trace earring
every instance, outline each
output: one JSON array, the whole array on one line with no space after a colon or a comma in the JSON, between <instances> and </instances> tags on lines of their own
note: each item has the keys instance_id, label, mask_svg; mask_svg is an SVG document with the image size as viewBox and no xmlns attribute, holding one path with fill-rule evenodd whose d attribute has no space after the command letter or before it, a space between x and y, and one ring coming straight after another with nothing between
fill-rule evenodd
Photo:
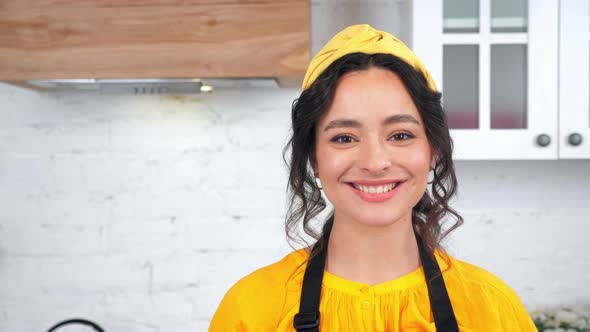
<instances>
[{"instance_id":1,"label":"earring","mask_svg":"<svg viewBox=\"0 0 590 332\"><path fill-rule=\"evenodd\" d=\"M319 173L315 173L314 176L315 176L315 180L316 186L319 190L323 190L322 185L321 187L321 182L319 178Z\"/></svg>"}]
</instances>

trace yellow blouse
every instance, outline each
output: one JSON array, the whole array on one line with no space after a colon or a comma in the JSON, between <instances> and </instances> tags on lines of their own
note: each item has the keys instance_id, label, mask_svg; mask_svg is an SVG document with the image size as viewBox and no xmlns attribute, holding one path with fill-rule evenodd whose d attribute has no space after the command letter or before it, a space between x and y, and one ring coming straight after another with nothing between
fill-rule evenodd
<instances>
[{"instance_id":1,"label":"yellow blouse","mask_svg":"<svg viewBox=\"0 0 590 332\"><path fill-rule=\"evenodd\" d=\"M405 331L436 331L431 311L423 270L421 267L407 275L372 286L344 279L325 271L324 275L320 305L321 320L320 331L386 331L390 332ZM260 269L238 281L226 294L213 317L209 328L209 332L226 331L294 331L293 318L298 311L304 268L308 255L304 249L293 252L278 262ZM526 331L538 331L515 292L498 278L483 269L447 256L448 264L442 258L442 254L437 252L436 257L443 275L460 331L507 331L511 332Z\"/></svg>"}]
</instances>

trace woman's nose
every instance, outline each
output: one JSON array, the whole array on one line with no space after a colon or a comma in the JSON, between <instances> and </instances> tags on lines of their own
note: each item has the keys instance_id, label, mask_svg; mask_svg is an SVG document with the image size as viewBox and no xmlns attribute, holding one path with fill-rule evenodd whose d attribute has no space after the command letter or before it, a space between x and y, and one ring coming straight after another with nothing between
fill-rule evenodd
<instances>
[{"instance_id":1,"label":"woman's nose","mask_svg":"<svg viewBox=\"0 0 590 332\"><path fill-rule=\"evenodd\" d=\"M387 147L384 142L372 141L366 141L361 143L360 147L360 151L358 160L358 164L363 171L370 174L375 174L377 175L387 170L391 167L391 161L390 157L387 152Z\"/></svg>"}]
</instances>

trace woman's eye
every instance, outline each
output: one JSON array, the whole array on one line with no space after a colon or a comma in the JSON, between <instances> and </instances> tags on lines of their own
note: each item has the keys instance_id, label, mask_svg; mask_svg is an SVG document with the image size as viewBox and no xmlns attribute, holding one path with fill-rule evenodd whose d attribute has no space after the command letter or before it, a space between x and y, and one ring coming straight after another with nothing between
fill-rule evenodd
<instances>
[{"instance_id":1,"label":"woman's eye","mask_svg":"<svg viewBox=\"0 0 590 332\"><path fill-rule=\"evenodd\" d=\"M398 141L402 141L414 138L414 136L408 133L403 132L399 132L392 135L390 139L393 140Z\"/></svg>"},{"instance_id":2,"label":"woman's eye","mask_svg":"<svg viewBox=\"0 0 590 332\"><path fill-rule=\"evenodd\" d=\"M346 135L340 135L331 139L331 142L343 144L346 143L351 143L355 140L350 136Z\"/></svg>"}]
</instances>

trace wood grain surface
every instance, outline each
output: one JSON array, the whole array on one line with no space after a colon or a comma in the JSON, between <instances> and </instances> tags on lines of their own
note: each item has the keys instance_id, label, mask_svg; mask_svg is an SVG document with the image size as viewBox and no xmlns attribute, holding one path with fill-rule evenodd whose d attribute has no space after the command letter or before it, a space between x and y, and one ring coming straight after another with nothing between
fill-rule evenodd
<instances>
[{"instance_id":1,"label":"wood grain surface","mask_svg":"<svg viewBox=\"0 0 590 332\"><path fill-rule=\"evenodd\" d=\"M140 0L1 0L0 5L0 80L17 80L61 78L232 77L263 77L302 76L309 60L310 37L309 28L309 2L300 0L259 1L249 0Z\"/></svg>"}]
</instances>

